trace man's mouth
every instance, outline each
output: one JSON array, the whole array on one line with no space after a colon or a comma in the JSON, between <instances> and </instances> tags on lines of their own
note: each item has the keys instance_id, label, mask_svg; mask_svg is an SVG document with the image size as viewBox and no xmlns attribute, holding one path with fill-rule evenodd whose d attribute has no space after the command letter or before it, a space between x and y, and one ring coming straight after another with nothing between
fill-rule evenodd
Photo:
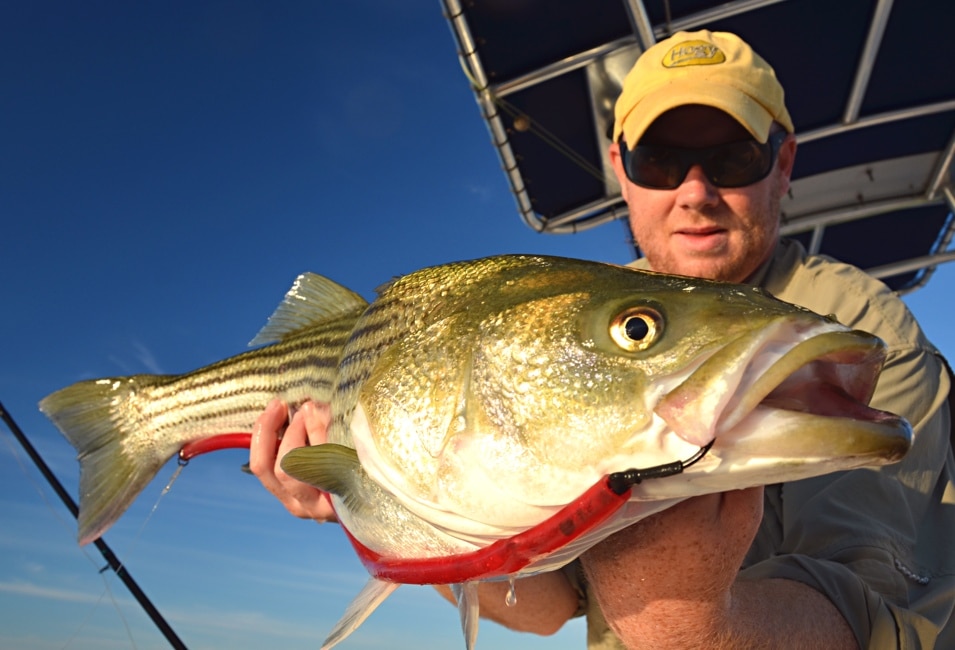
<instances>
[{"instance_id":1,"label":"man's mouth","mask_svg":"<svg viewBox=\"0 0 955 650\"><path fill-rule=\"evenodd\" d=\"M675 234L688 248L698 250L702 252L720 245L727 235L727 229L716 227L700 227L698 228L686 228L675 231Z\"/></svg>"},{"instance_id":2,"label":"man's mouth","mask_svg":"<svg viewBox=\"0 0 955 650\"><path fill-rule=\"evenodd\" d=\"M677 231L677 234L696 236L705 236L727 232L724 228L713 226L705 227L684 228Z\"/></svg>"}]
</instances>

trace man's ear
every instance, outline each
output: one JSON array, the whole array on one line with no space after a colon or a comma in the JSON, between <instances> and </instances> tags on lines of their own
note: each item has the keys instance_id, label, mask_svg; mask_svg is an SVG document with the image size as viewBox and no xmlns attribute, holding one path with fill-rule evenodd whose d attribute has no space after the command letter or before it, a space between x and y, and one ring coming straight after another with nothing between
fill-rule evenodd
<instances>
[{"instance_id":1,"label":"man's ear","mask_svg":"<svg viewBox=\"0 0 955 650\"><path fill-rule=\"evenodd\" d=\"M619 143L613 141L608 148L608 156L615 175L620 186L622 196L626 201L627 197L628 180L623 167L622 155L620 151Z\"/></svg>"},{"instance_id":2,"label":"man's ear","mask_svg":"<svg viewBox=\"0 0 955 650\"><path fill-rule=\"evenodd\" d=\"M796 137L792 134L788 134L784 141L781 144L777 159L778 170L780 182L779 184L781 197L789 191L790 185L790 180L794 165L797 147Z\"/></svg>"}]
</instances>

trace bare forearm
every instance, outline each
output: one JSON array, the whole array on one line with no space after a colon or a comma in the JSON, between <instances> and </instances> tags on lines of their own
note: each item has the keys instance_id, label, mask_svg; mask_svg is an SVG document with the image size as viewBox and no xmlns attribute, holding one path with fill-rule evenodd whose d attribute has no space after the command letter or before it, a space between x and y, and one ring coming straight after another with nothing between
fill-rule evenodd
<instances>
[{"instance_id":1,"label":"bare forearm","mask_svg":"<svg viewBox=\"0 0 955 650\"><path fill-rule=\"evenodd\" d=\"M479 585L480 611L482 616L514 630L542 635L555 634L567 620L573 616L579 606L577 594L561 571L556 571L518 580L515 585L516 602L511 605L507 605L507 596L510 586L508 582L486 582ZM436 585L437 591L449 601L455 602L449 586Z\"/></svg>"},{"instance_id":2,"label":"bare forearm","mask_svg":"<svg viewBox=\"0 0 955 650\"><path fill-rule=\"evenodd\" d=\"M726 646L736 648L759 648L772 647L782 649L858 650L858 645L850 627L842 615L825 595L806 585L792 580L776 579L752 581L738 580L732 590L731 635L740 642Z\"/></svg>"},{"instance_id":3,"label":"bare forearm","mask_svg":"<svg viewBox=\"0 0 955 650\"><path fill-rule=\"evenodd\" d=\"M782 579L742 580L738 570L762 517L763 492L758 488L692 498L612 535L580 556L591 591L609 625L630 649L702 648L715 650L756 648L828 650L857 647L850 628L833 604L821 593L801 583Z\"/></svg>"},{"instance_id":4,"label":"bare forearm","mask_svg":"<svg viewBox=\"0 0 955 650\"><path fill-rule=\"evenodd\" d=\"M780 579L753 581L738 580L733 586L728 598L718 602L657 600L624 615L619 611L603 612L614 620L614 629L628 648L681 649L689 647L713 650L772 648L780 650L857 650L858 646L849 626L835 607L824 595L801 583Z\"/></svg>"}]
</instances>

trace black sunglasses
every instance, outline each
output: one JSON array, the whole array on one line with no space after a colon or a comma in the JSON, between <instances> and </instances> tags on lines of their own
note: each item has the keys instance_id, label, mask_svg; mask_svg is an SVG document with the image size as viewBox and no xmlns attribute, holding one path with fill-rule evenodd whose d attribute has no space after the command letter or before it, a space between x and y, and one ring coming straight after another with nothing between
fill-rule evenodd
<instances>
[{"instance_id":1,"label":"black sunglasses","mask_svg":"<svg viewBox=\"0 0 955 650\"><path fill-rule=\"evenodd\" d=\"M770 173L781 145L786 136L787 132L778 132L770 135L766 143L760 143L752 139L697 149L652 145L638 145L632 150L628 149L622 139L619 144L626 176L635 184L652 189L675 189L683 182L690 168L695 165L700 165L705 175L714 186L724 188L743 187L760 181Z\"/></svg>"}]
</instances>

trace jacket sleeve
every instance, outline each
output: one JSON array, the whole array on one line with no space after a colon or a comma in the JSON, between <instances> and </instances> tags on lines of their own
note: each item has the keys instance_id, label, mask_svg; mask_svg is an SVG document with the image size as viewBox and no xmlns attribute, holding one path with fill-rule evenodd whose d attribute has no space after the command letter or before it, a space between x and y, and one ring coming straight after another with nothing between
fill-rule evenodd
<instances>
[{"instance_id":1,"label":"jacket sleeve","mask_svg":"<svg viewBox=\"0 0 955 650\"><path fill-rule=\"evenodd\" d=\"M951 621L955 595L955 492L950 434L951 428L948 400L950 381L945 366L930 345L892 348L870 405L905 416L913 426L913 447L901 462L880 468L854 470L767 488L764 520L740 577L744 579L785 578L807 584L828 596L850 624L861 647L885 649L944 648L955 646Z\"/></svg>"}]
</instances>

